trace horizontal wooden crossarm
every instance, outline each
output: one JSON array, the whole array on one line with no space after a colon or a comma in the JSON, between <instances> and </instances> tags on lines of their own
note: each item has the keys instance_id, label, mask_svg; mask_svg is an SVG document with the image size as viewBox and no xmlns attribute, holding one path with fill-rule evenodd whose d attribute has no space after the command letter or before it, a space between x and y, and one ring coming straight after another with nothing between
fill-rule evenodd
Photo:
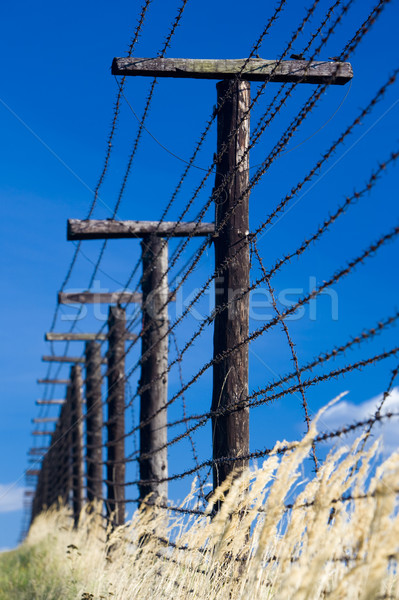
<instances>
[{"instance_id":1,"label":"horizontal wooden crossarm","mask_svg":"<svg viewBox=\"0 0 399 600\"><path fill-rule=\"evenodd\" d=\"M41 423L53 423L58 421L58 418L56 417L44 417L40 418L36 418L32 419L32 421L34 424Z\"/></svg>"},{"instance_id":2,"label":"horizontal wooden crossarm","mask_svg":"<svg viewBox=\"0 0 399 600\"><path fill-rule=\"evenodd\" d=\"M67 240L109 239L136 238L141 238L147 235L152 234L162 237L165 236L180 237L193 236L197 237L210 235L214 234L215 228L214 223L179 222L181 223L171 222L139 221L131 220L86 220L68 219Z\"/></svg>"},{"instance_id":3,"label":"horizontal wooden crossarm","mask_svg":"<svg viewBox=\"0 0 399 600\"><path fill-rule=\"evenodd\" d=\"M92 304L101 303L110 304L133 303L141 303L141 293L131 292L116 292L106 293L96 292L98 293L86 292L72 293L60 292L58 295L58 304L73 304L77 303L86 304Z\"/></svg>"},{"instance_id":4,"label":"horizontal wooden crossarm","mask_svg":"<svg viewBox=\"0 0 399 600\"><path fill-rule=\"evenodd\" d=\"M52 431L34 431L33 430L32 435L38 436L42 436L49 435L49 436L53 435L54 432Z\"/></svg>"},{"instance_id":5,"label":"horizontal wooden crossarm","mask_svg":"<svg viewBox=\"0 0 399 600\"><path fill-rule=\"evenodd\" d=\"M38 379L37 382L39 384L50 384L52 385L57 384L68 385L72 382L68 379Z\"/></svg>"},{"instance_id":6,"label":"horizontal wooden crossarm","mask_svg":"<svg viewBox=\"0 0 399 600\"><path fill-rule=\"evenodd\" d=\"M45 340L48 341L104 341L108 339L107 334L89 333L73 333L69 332L63 333L57 333L49 332L45 334ZM126 340L134 340L138 338L137 334L126 332Z\"/></svg>"},{"instance_id":7,"label":"horizontal wooden crossarm","mask_svg":"<svg viewBox=\"0 0 399 600\"><path fill-rule=\"evenodd\" d=\"M36 404L39 405L61 405L65 404L65 400L63 399L55 399L51 400L36 400Z\"/></svg>"},{"instance_id":8,"label":"horizontal wooden crossarm","mask_svg":"<svg viewBox=\"0 0 399 600\"><path fill-rule=\"evenodd\" d=\"M39 470L30 469L26 471L26 475L29 476L38 476L40 472L40 470Z\"/></svg>"},{"instance_id":9,"label":"horizontal wooden crossarm","mask_svg":"<svg viewBox=\"0 0 399 600\"><path fill-rule=\"evenodd\" d=\"M46 356L46 355L41 357L44 362L51 362L70 363L84 363L85 361L84 357L80 357L60 356Z\"/></svg>"},{"instance_id":10,"label":"horizontal wooden crossarm","mask_svg":"<svg viewBox=\"0 0 399 600\"><path fill-rule=\"evenodd\" d=\"M49 447L39 447L35 448L31 448L28 453L30 455L41 455L45 453L49 450Z\"/></svg>"},{"instance_id":11,"label":"horizontal wooden crossarm","mask_svg":"<svg viewBox=\"0 0 399 600\"><path fill-rule=\"evenodd\" d=\"M59 356L52 355L48 356L46 355L41 358L45 362L52 362L67 363L82 364L86 362L84 357ZM106 359L102 359L102 364L107 364L107 360Z\"/></svg>"},{"instance_id":12,"label":"horizontal wooden crossarm","mask_svg":"<svg viewBox=\"0 0 399 600\"><path fill-rule=\"evenodd\" d=\"M123 57L125 58L114 58L112 65L112 74L117 75L209 79L231 79L239 75L240 79L250 81L270 81L282 83L289 82L298 82L316 84L328 82L340 85L347 83L354 76L351 64L347 62L315 61L310 62L306 60L292 60L282 61L276 66L276 61L259 58L247 59L200 59Z\"/></svg>"}]
</instances>

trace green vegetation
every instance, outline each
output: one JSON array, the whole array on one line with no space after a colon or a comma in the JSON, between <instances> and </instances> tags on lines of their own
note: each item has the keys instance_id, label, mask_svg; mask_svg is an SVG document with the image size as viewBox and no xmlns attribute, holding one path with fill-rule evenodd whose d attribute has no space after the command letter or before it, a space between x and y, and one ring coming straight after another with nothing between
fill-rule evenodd
<instances>
[{"instance_id":1,"label":"green vegetation","mask_svg":"<svg viewBox=\"0 0 399 600\"><path fill-rule=\"evenodd\" d=\"M16 550L0 554L0 600L71 600L76 598L76 590L71 578L66 579L64 573L60 572L59 565L51 560L51 554L48 540L34 546L25 544Z\"/></svg>"}]
</instances>

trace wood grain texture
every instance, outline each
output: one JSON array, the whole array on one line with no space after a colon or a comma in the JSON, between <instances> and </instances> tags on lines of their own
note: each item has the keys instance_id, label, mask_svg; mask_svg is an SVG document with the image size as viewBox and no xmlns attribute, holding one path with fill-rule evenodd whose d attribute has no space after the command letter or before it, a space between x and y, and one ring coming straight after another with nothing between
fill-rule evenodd
<instances>
[{"instance_id":1,"label":"wood grain texture","mask_svg":"<svg viewBox=\"0 0 399 600\"><path fill-rule=\"evenodd\" d=\"M151 500L162 499L167 501L168 491L167 481L157 482L168 475L167 448L161 448L167 443L167 410L159 410L167 404L168 380L167 370L168 362L168 338L166 334L168 329L168 279L162 275L167 272L168 262L168 247L161 238L151 235L144 238L142 242L142 259L143 275L142 282L143 304L143 325L141 371L140 384L144 389L140 397L140 422L143 423L157 413L147 424L140 428L140 474L139 497L143 500L148 494L152 494Z\"/></svg>"},{"instance_id":2,"label":"wood grain texture","mask_svg":"<svg viewBox=\"0 0 399 600\"><path fill-rule=\"evenodd\" d=\"M58 303L61 304L76 304L74 303L87 304L103 303L110 304L135 303L141 303L141 294L133 292L121 292L99 293L84 292L76 293L72 293L60 292L58 295Z\"/></svg>"},{"instance_id":3,"label":"wood grain texture","mask_svg":"<svg viewBox=\"0 0 399 600\"><path fill-rule=\"evenodd\" d=\"M189 222L185 223L167 222L126 220L122 221L116 220L86 220L68 219L67 240L109 239L138 238L153 234L160 237L164 236L183 237L190 235L196 237L210 235L214 233L214 223L201 223Z\"/></svg>"},{"instance_id":4,"label":"wood grain texture","mask_svg":"<svg viewBox=\"0 0 399 600\"><path fill-rule=\"evenodd\" d=\"M268 80L279 83L294 82L317 84L328 82L342 86L353 78L353 72L351 64L347 62L318 61L294 60L281 61L276 68L276 61L259 58L245 59L201 59L159 58L115 57L112 64L112 74L117 75L209 79L234 79L238 74L241 80L258 82Z\"/></svg>"},{"instance_id":5,"label":"wood grain texture","mask_svg":"<svg viewBox=\"0 0 399 600\"><path fill-rule=\"evenodd\" d=\"M107 430L108 434L107 449L107 513L113 526L123 525L125 518L125 437L125 346L124 342L125 330L125 311L122 307L111 306L109 310L108 325L108 366L107 385L108 389L107 402L108 413L107 418Z\"/></svg>"},{"instance_id":6,"label":"wood grain texture","mask_svg":"<svg viewBox=\"0 0 399 600\"><path fill-rule=\"evenodd\" d=\"M70 332L60 333L49 332L45 334L45 340L48 341L106 341L107 339L107 334L91 333L72 333ZM137 339L137 334L127 332L125 338L127 340L132 341Z\"/></svg>"},{"instance_id":7,"label":"wood grain texture","mask_svg":"<svg viewBox=\"0 0 399 600\"><path fill-rule=\"evenodd\" d=\"M215 309L233 299L238 294L249 287L249 194L244 192L248 189L249 177L249 160L248 155L237 165L249 143L249 116L246 117L237 129L250 104L250 84L246 82L237 82L233 92L219 113L217 125L217 150L219 154L227 141L227 146L218 163L215 184L216 206L216 225L227 219L226 224L215 239L215 271L220 270L221 275L215 283ZM248 336L249 328L249 295L245 295L217 314L214 324L214 358L217 359L213 367L213 385L212 410L228 407L246 398L248 394L248 345L243 345L221 360L216 358L221 354L234 348ZM249 411L247 407L239 411L212 419L213 443L213 459L225 457L238 457L249 453ZM247 465L246 460L216 464L213 469L213 478L214 488L218 487L233 470L240 470ZM231 84L225 80L217 84L218 104L220 104ZM219 198L217 192L228 174L235 171L227 186L223 187ZM229 265L224 271L222 267L227 260Z\"/></svg>"},{"instance_id":8,"label":"wood grain texture","mask_svg":"<svg viewBox=\"0 0 399 600\"><path fill-rule=\"evenodd\" d=\"M86 342L85 350L86 364L86 466L87 498L89 502L102 499L103 460L102 453L103 419L102 396L101 351L101 344L94 341Z\"/></svg>"},{"instance_id":9,"label":"wood grain texture","mask_svg":"<svg viewBox=\"0 0 399 600\"><path fill-rule=\"evenodd\" d=\"M77 527L81 511L83 507L83 431L82 388L82 374L80 365L71 366L70 405L71 450L72 458L72 504L74 521L75 527Z\"/></svg>"}]
</instances>

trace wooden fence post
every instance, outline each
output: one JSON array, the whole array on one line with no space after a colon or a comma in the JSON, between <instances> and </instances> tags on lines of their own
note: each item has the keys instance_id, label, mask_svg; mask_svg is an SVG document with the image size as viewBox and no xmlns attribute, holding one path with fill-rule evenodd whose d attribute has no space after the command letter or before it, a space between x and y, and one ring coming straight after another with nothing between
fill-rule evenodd
<instances>
[{"instance_id":1,"label":"wooden fence post","mask_svg":"<svg viewBox=\"0 0 399 600\"><path fill-rule=\"evenodd\" d=\"M110 306L109 311L108 327L109 331L108 366L107 429L108 433L107 446L107 512L114 526L124 525L125 509L125 438L125 344L125 310L118 306Z\"/></svg>"},{"instance_id":2,"label":"wooden fence post","mask_svg":"<svg viewBox=\"0 0 399 600\"><path fill-rule=\"evenodd\" d=\"M101 352L101 344L95 341L88 341L85 346L86 368L86 464L87 498L88 502L101 499L103 495L102 493L103 465L102 459L103 423L102 397Z\"/></svg>"},{"instance_id":3,"label":"wooden fence post","mask_svg":"<svg viewBox=\"0 0 399 600\"><path fill-rule=\"evenodd\" d=\"M70 405L71 429L72 463L72 499L73 513L75 526L77 526L83 505L83 423L82 400L82 379L81 366L77 364L71 368L71 382Z\"/></svg>"},{"instance_id":4,"label":"wooden fence post","mask_svg":"<svg viewBox=\"0 0 399 600\"><path fill-rule=\"evenodd\" d=\"M59 494L61 472L60 474L59 453L60 427L59 419L51 439L49 451L50 477L49 495L48 506L50 507L57 501Z\"/></svg>"},{"instance_id":5,"label":"wooden fence post","mask_svg":"<svg viewBox=\"0 0 399 600\"><path fill-rule=\"evenodd\" d=\"M217 128L217 153L221 152L226 143L227 147L218 161L215 183L216 215L216 229L226 218L226 224L215 240L215 271L219 269L225 261L236 255L217 282L215 288L215 309L224 304L249 287L249 248L248 244L249 222L249 193L244 193L249 184L249 163L248 154L237 169L236 167L249 143L249 114L237 130L238 126L250 104L250 84L246 81L231 82L224 80L217 84L218 105L224 103L218 115ZM248 345L244 344L215 363L213 369L213 386L212 411L222 409L246 399L248 392ZM213 446L213 458L238 457L249 453L249 408L243 408L236 412L212 418ZM234 348L249 335L249 295L235 301L230 307L217 314L214 326L214 358ZM213 469L214 488L221 484L231 471L245 468L247 461L239 461L215 463ZM234 175L229 177L234 170Z\"/></svg>"},{"instance_id":6,"label":"wooden fence post","mask_svg":"<svg viewBox=\"0 0 399 600\"><path fill-rule=\"evenodd\" d=\"M168 495L168 486L166 481L157 483L168 475L167 456L167 447L158 450L167 443L167 410L161 410L167 403L168 377L167 373L168 359L168 338L166 334L168 329L168 285L167 276L162 277L166 273L168 266L168 246L162 238L154 235L145 235L141 243L142 247L142 260L143 274L147 273L142 282L142 302L143 316L142 357L140 387L145 389L141 392L140 405L140 422L144 422L155 413L157 415L140 429L140 479L143 483L139 484L139 496L142 501L148 494L152 493L151 500L160 497L166 500Z\"/></svg>"},{"instance_id":7,"label":"wooden fence post","mask_svg":"<svg viewBox=\"0 0 399 600\"><path fill-rule=\"evenodd\" d=\"M71 385L68 385L66 392L66 398L65 403L62 407L60 416L62 439L60 446L60 460L62 472L62 476L60 488L60 493L62 501L65 505L69 504L72 487L72 460L71 437Z\"/></svg>"}]
</instances>

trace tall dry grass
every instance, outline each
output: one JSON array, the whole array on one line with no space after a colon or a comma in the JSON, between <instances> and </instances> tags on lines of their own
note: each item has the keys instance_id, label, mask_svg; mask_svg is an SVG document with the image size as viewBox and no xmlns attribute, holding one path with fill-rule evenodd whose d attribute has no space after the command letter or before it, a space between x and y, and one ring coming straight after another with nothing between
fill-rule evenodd
<instances>
[{"instance_id":1,"label":"tall dry grass","mask_svg":"<svg viewBox=\"0 0 399 600\"><path fill-rule=\"evenodd\" d=\"M147 507L135 512L129 524L111 533L106 531L101 517L83 512L78 530L74 530L68 509L52 510L39 516L32 525L25 546L46 545L48 565L55 565L66 582L71 582L72 597L82 599L144 600L279 599L301 600L325 598L350 600L355 599L399 598L396 573L399 545L399 518L395 491L399 486L399 455L395 454L377 466L378 441L366 450L361 450L361 437L350 446L332 449L316 476L305 482L303 464L309 453L316 430L315 423L308 435L290 452L279 454L281 444L277 444L272 454L258 468L247 471L234 481L225 483L212 497L208 507L208 514L217 500L224 499L220 511L214 516L189 516L154 507ZM191 493L182 506L193 506L196 491L194 483ZM294 505L287 510L286 503Z\"/></svg>"}]
</instances>

